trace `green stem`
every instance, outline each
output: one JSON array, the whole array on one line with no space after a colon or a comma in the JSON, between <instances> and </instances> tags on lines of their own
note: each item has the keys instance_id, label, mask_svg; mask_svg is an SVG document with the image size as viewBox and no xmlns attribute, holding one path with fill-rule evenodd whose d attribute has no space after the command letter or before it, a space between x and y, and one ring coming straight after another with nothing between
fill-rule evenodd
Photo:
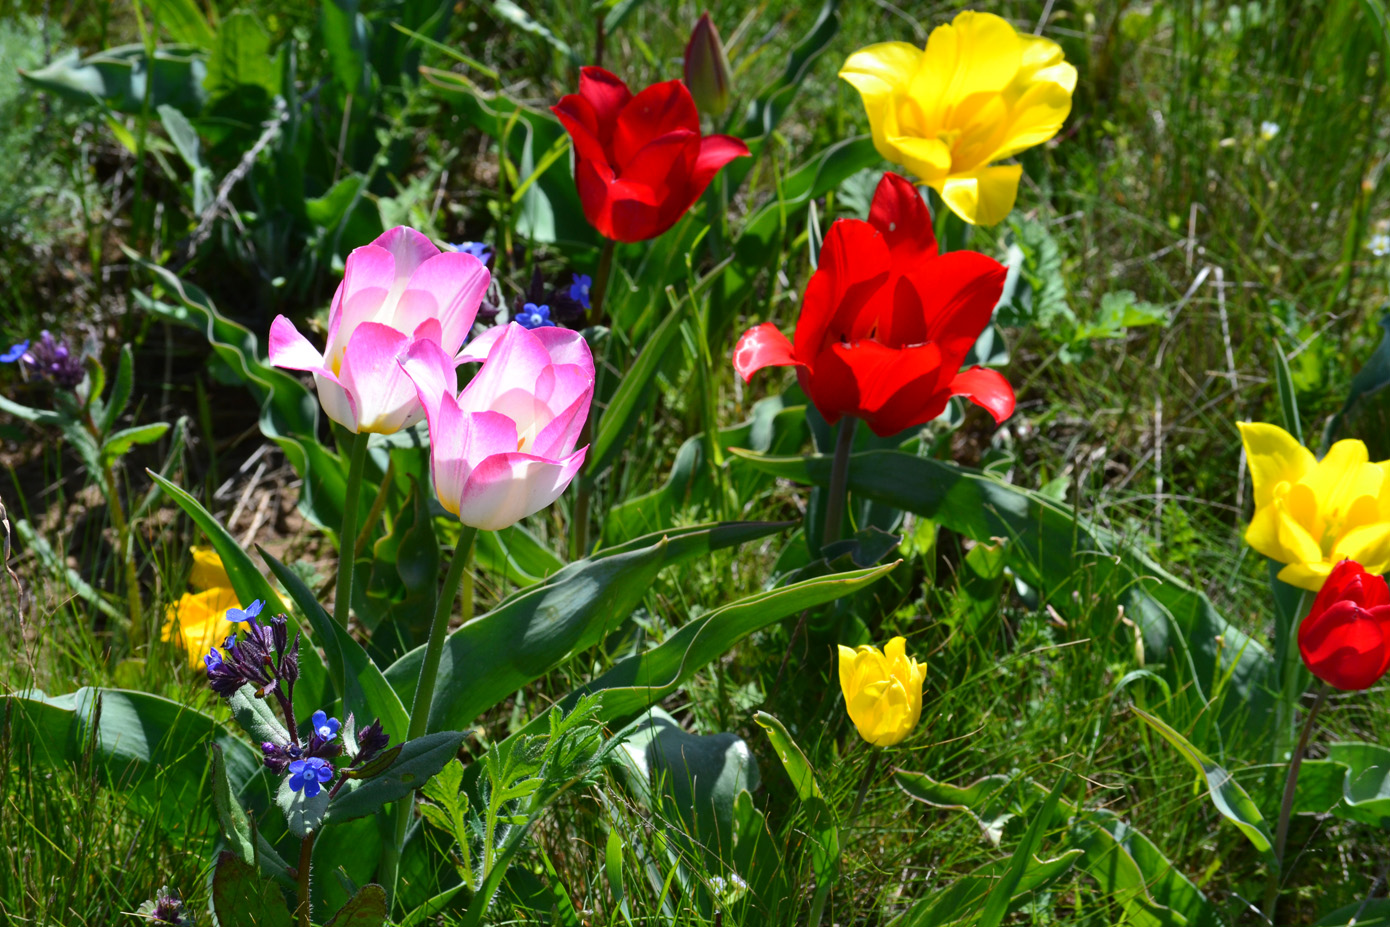
<instances>
[{"instance_id":1,"label":"green stem","mask_svg":"<svg viewBox=\"0 0 1390 927\"><path fill-rule=\"evenodd\" d=\"M339 542L339 559L334 608L334 618L341 627L346 628L348 624L353 584L353 567L361 484L367 453L369 433L359 433L354 436L350 450L350 457ZM338 689L342 692L342 679L335 679Z\"/></svg>"},{"instance_id":2,"label":"green stem","mask_svg":"<svg viewBox=\"0 0 1390 927\"><path fill-rule=\"evenodd\" d=\"M854 416L844 416L838 427L830 481L827 491L822 547L839 539L846 507L850 455L853 447L854 433L857 420Z\"/></svg>"},{"instance_id":3,"label":"green stem","mask_svg":"<svg viewBox=\"0 0 1390 927\"><path fill-rule=\"evenodd\" d=\"M858 815L864 803L878 765L879 757L879 752L877 748L873 748L854 802L846 820L853 821Z\"/></svg>"},{"instance_id":4,"label":"green stem","mask_svg":"<svg viewBox=\"0 0 1390 927\"><path fill-rule=\"evenodd\" d=\"M598 325L604 323L603 307L611 275L616 242L612 240L605 240L600 256L599 262L590 291L590 306L585 318L585 325Z\"/></svg>"},{"instance_id":5,"label":"green stem","mask_svg":"<svg viewBox=\"0 0 1390 927\"><path fill-rule=\"evenodd\" d=\"M444 641L447 637L449 619L464 576L471 561L471 555L478 528L464 525L438 600L412 704L407 741L418 738L426 733ZM407 796L396 803L394 822L394 837L383 850L379 876L388 896L388 907L394 893L400 858L413 807L413 796Z\"/></svg>"},{"instance_id":6,"label":"green stem","mask_svg":"<svg viewBox=\"0 0 1390 927\"><path fill-rule=\"evenodd\" d=\"M1276 867L1271 872L1265 893L1264 914L1267 921L1273 925L1279 894L1280 883L1285 875L1287 868L1285 854L1288 832L1299 773L1315 719L1329 696L1329 690L1326 684L1321 684L1315 701L1304 722L1297 745L1290 761L1281 803L1275 838L1275 851Z\"/></svg>"},{"instance_id":7,"label":"green stem","mask_svg":"<svg viewBox=\"0 0 1390 927\"><path fill-rule=\"evenodd\" d=\"M130 624L129 635L132 651L143 645L145 636L143 606L129 525L119 495L119 484L111 462L103 461L99 476L108 504L108 510L117 538L117 550L125 585L127 612ZM99 448L103 442L103 436L88 407L84 410L85 426Z\"/></svg>"},{"instance_id":8,"label":"green stem","mask_svg":"<svg viewBox=\"0 0 1390 927\"><path fill-rule=\"evenodd\" d=\"M1287 626L1279 629L1283 636L1283 641L1276 640L1276 650L1282 660L1280 668L1280 683L1281 695L1276 708L1276 726L1273 761L1277 764L1284 762L1292 744L1298 703L1304 690L1303 667L1297 643L1297 631L1302 618L1311 607L1311 593L1304 591L1299 598L1292 615L1288 616Z\"/></svg>"},{"instance_id":9,"label":"green stem","mask_svg":"<svg viewBox=\"0 0 1390 927\"><path fill-rule=\"evenodd\" d=\"M299 927L311 927L311 908L310 887L312 852L317 833L311 832L301 839L299 863L297 871L297 898L296 915Z\"/></svg>"}]
</instances>

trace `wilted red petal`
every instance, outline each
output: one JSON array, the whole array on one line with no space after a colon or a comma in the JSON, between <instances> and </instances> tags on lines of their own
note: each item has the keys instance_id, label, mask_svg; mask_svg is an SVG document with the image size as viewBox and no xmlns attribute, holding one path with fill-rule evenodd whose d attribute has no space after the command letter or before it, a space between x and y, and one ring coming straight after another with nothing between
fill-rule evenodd
<instances>
[{"instance_id":1,"label":"wilted red petal","mask_svg":"<svg viewBox=\"0 0 1390 927\"><path fill-rule=\"evenodd\" d=\"M1013 414L1015 406L1015 394L1007 379L997 371L977 366L956 374L950 384L950 395L965 397L991 414L997 425Z\"/></svg>"},{"instance_id":2,"label":"wilted red petal","mask_svg":"<svg viewBox=\"0 0 1390 927\"><path fill-rule=\"evenodd\" d=\"M747 382L756 371L769 366L791 366L800 364L794 356L792 344L773 323L764 323L750 329L741 336L734 350L732 360L736 372Z\"/></svg>"}]
</instances>

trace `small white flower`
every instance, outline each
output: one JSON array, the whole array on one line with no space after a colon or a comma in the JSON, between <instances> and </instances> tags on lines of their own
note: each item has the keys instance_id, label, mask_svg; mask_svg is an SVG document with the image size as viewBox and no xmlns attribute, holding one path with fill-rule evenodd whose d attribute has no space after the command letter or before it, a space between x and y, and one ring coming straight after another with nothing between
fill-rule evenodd
<instances>
[{"instance_id":1,"label":"small white flower","mask_svg":"<svg viewBox=\"0 0 1390 927\"><path fill-rule=\"evenodd\" d=\"M1372 236L1368 242L1368 246L1374 256L1379 257L1383 257L1390 253L1390 234L1382 232Z\"/></svg>"},{"instance_id":2,"label":"small white flower","mask_svg":"<svg viewBox=\"0 0 1390 927\"><path fill-rule=\"evenodd\" d=\"M748 890L748 885L745 880L736 873L732 873L730 877L732 883L735 889L740 892Z\"/></svg>"},{"instance_id":3,"label":"small white flower","mask_svg":"<svg viewBox=\"0 0 1390 927\"><path fill-rule=\"evenodd\" d=\"M711 889L717 894L722 895L727 889L727 884L724 878L716 875L711 877L710 882Z\"/></svg>"},{"instance_id":4,"label":"small white flower","mask_svg":"<svg viewBox=\"0 0 1390 927\"><path fill-rule=\"evenodd\" d=\"M1270 121L1262 121L1259 132L1261 140L1267 142L1272 140L1280 133L1280 127L1277 123Z\"/></svg>"}]
</instances>

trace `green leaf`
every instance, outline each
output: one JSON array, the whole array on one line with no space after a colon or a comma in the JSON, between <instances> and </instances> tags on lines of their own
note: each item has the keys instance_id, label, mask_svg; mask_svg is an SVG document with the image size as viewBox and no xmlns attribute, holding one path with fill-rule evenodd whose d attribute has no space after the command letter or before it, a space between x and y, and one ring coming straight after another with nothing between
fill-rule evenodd
<instances>
[{"instance_id":1,"label":"green leaf","mask_svg":"<svg viewBox=\"0 0 1390 927\"><path fill-rule=\"evenodd\" d=\"M203 86L208 67L201 51L185 47L165 47L156 50L152 59L147 58L143 45L133 44L106 49L83 59L75 50L39 70L19 71L20 76L31 85L81 103L99 102L120 112L133 114L143 112L147 85L152 70L151 104L155 107L167 104L190 116L201 112L207 96Z\"/></svg>"},{"instance_id":2,"label":"green leaf","mask_svg":"<svg viewBox=\"0 0 1390 927\"><path fill-rule=\"evenodd\" d=\"M101 458L104 463L109 463L118 459L130 450L133 446L152 443L163 437L170 427L166 421L124 429L110 436L101 447Z\"/></svg>"},{"instance_id":3,"label":"green leaf","mask_svg":"<svg viewBox=\"0 0 1390 927\"><path fill-rule=\"evenodd\" d=\"M652 382L667 350L679 333L684 312L673 309L645 342L641 352L626 373L599 420L595 438L589 449L585 477L591 479L608 467L622 447L623 440L635 425L637 413L651 395ZM679 307L687 306L687 300L681 300Z\"/></svg>"},{"instance_id":4,"label":"green leaf","mask_svg":"<svg viewBox=\"0 0 1390 927\"><path fill-rule=\"evenodd\" d=\"M283 813L290 831L297 837L302 838L321 828L329 805L329 788L321 788L314 796L309 796L305 790L294 790L290 784L291 777L287 775L281 779L275 795L275 802Z\"/></svg>"},{"instance_id":5,"label":"green leaf","mask_svg":"<svg viewBox=\"0 0 1390 927\"><path fill-rule=\"evenodd\" d=\"M127 615L87 582L76 569L70 566L65 558L55 551L49 541L24 519L16 519L13 524L15 532L23 543L25 548L32 553L50 576L61 577L70 591L117 623L127 619ZM0 396L0 406L4 402Z\"/></svg>"},{"instance_id":6,"label":"green leaf","mask_svg":"<svg viewBox=\"0 0 1390 927\"><path fill-rule=\"evenodd\" d=\"M255 832L234 791L227 775L222 747L215 743L210 745L212 760L212 788L214 805L223 837L230 849L242 862L255 866L258 862L262 872L275 878L288 886L294 885L288 875L287 865L270 844L259 833Z\"/></svg>"},{"instance_id":7,"label":"green leaf","mask_svg":"<svg viewBox=\"0 0 1390 927\"><path fill-rule=\"evenodd\" d=\"M109 433L125 410L128 404L133 385L133 353L130 344L122 344L116 377L109 397L104 405L98 426L102 434ZM161 118L165 112L161 110ZM177 113L176 109L169 112Z\"/></svg>"},{"instance_id":8,"label":"green leaf","mask_svg":"<svg viewBox=\"0 0 1390 927\"><path fill-rule=\"evenodd\" d=\"M1220 814L1233 822L1259 852L1272 857L1272 839L1262 815L1248 794L1228 772L1191 744L1184 736L1161 719L1136 707L1130 709L1179 750L1183 757L1204 777L1210 798Z\"/></svg>"},{"instance_id":9,"label":"green leaf","mask_svg":"<svg viewBox=\"0 0 1390 927\"><path fill-rule=\"evenodd\" d=\"M1322 437L1323 448L1328 448L1339 435L1347 416L1355 412L1366 398L1390 386L1390 310L1382 314L1379 324L1382 329L1381 339L1373 353L1352 379L1345 402L1342 407L1328 422ZM1281 383L1281 403L1283 388Z\"/></svg>"},{"instance_id":10,"label":"green leaf","mask_svg":"<svg viewBox=\"0 0 1390 927\"><path fill-rule=\"evenodd\" d=\"M1311 927L1390 927L1390 899L1368 899L1367 900L1340 908L1326 915L1314 923Z\"/></svg>"},{"instance_id":11,"label":"green leaf","mask_svg":"<svg viewBox=\"0 0 1390 927\"><path fill-rule=\"evenodd\" d=\"M298 379L261 361L258 338L247 329L221 315L202 291L133 251L124 248L127 258L153 275L168 290L181 301L177 306L158 301L137 290L133 295L142 309L156 315L200 330L208 340L215 353L239 376L260 406L260 432L277 443L303 481L299 509L313 524L335 530L339 527L346 490L346 463L318 442L319 401Z\"/></svg>"},{"instance_id":12,"label":"green leaf","mask_svg":"<svg viewBox=\"0 0 1390 927\"><path fill-rule=\"evenodd\" d=\"M980 778L964 788L936 781L922 772L898 771L894 778L897 785L912 798L935 807L963 810L973 818L991 844L998 847L1005 825L1015 816L1010 810L1010 797L1004 789L1014 781L1012 777L998 774Z\"/></svg>"},{"instance_id":13,"label":"green leaf","mask_svg":"<svg viewBox=\"0 0 1390 927\"><path fill-rule=\"evenodd\" d=\"M702 736L688 733L666 712L657 707L614 737L622 744L621 752L632 788L651 811L662 811L661 797L670 801L684 826L684 833L725 859L732 848L734 804L739 792L756 790L759 781L757 764L746 743L734 733L719 733Z\"/></svg>"},{"instance_id":14,"label":"green leaf","mask_svg":"<svg viewBox=\"0 0 1390 927\"><path fill-rule=\"evenodd\" d=\"M155 24L164 28L175 42L206 48L212 47L215 32L195 0L149 0L150 11Z\"/></svg>"},{"instance_id":15,"label":"green leaf","mask_svg":"<svg viewBox=\"0 0 1390 927\"><path fill-rule=\"evenodd\" d=\"M784 526L770 523L732 523L691 527L642 538L569 565L542 581L510 596L492 610L455 631L445 642L428 730L445 730L463 726L572 655L593 646L618 627L649 589L651 581L662 568L711 551L775 533ZM402 698L411 697L425 649L419 646L386 669L385 676Z\"/></svg>"},{"instance_id":16,"label":"green leaf","mask_svg":"<svg viewBox=\"0 0 1390 927\"><path fill-rule=\"evenodd\" d=\"M326 612L299 576L263 549L257 548L271 570L306 616L314 630L315 639L325 650L330 666L342 668L346 690L344 694L345 712L352 712L363 726L375 718L380 720L386 733L397 743L404 738L409 726L409 719L401 700L360 644Z\"/></svg>"},{"instance_id":17,"label":"green leaf","mask_svg":"<svg viewBox=\"0 0 1390 927\"><path fill-rule=\"evenodd\" d=\"M149 476L194 522L217 553L241 602L246 605L257 599L264 601L268 615L287 612L282 601L238 543L226 530L198 501L172 481L147 470ZM300 677L295 688L295 712L297 717L306 717L328 702L328 675L317 652L312 646L301 646L300 651Z\"/></svg>"},{"instance_id":18,"label":"green leaf","mask_svg":"<svg viewBox=\"0 0 1390 927\"><path fill-rule=\"evenodd\" d=\"M1230 679L1225 688L1239 697L1222 703L1222 714L1239 717L1242 728L1253 740L1268 730L1274 714L1269 684L1274 663L1267 649L1219 614L1208 597L1161 568L1132 543L1082 519L1070 508L1044 496L952 464L890 450L859 453L851 457L849 483L852 494L913 512L976 541L991 543L1002 537L1007 566L1025 583L1041 591L1060 609L1069 609L1072 594L1090 597L1103 591L1111 595L1142 631L1148 662L1163 664L1163 672L1174 685L1174 707L1185 707L1194 719L1210 710L1208 688L1214 678ZM831 457L763 457L733 450L751 465L779 477L822 486L829 484Z\"/></svg>"},{"instance_id":19,"label":"green leaf","mask_svg":"<svg viewBox=\"0 0 1390 927\"><path fill-rule=\"evenodd\" d=\"M1025 879L1026 874L1033 864L1041 847L1043 835L1051 825L1053 814L1071 777L1070 771L1062 774L1039 809L1035 809L1028 829L1013 854L1001 880L990 891L983 910L977 923L978 927L997 927L1008 913L1012 903Z\"/></svg>"},{"instance_id":20,"label":"green leaf","mask_svg":"<svg viewBox=\"0 0 1390 927\"><path fill-rule=\"evenodd\" d=\"M974 924L974 912L1000 883L1012 861L1000 861L988 863L920 901L905 916L898 927L938 927L949 924ZM1045 888L1070 871L1082 851L1072 848L1050 861L1029 856L1021 876L1014 886L1010 909L1015 909L1030 895Z\"/></svg>"},{"instance_id":21,"label":"green leaf","mask_svg":"<svg viewBox=\"0 0 1390 927\"><path fill-rule=\"evenodd\" d=\"M1298 443L1303 444L1303 435L1296 394L1286 355L1276 338L1273 343L1275 358L1275 371L1281 410L1285 430L1294 437Z\"/></svg>"},{"instance_id":22,"label":"green leaf","mask_svg":"<svg viewBox=\"0 0 1390 927\"><path fill-rule=\"evenodd\" d=\"M388 911L385 892L381 885L369 884L360 889L344 907L340 909L325 927L380 927L385 923Z\"/></svg>"},{"instance_id":23,"label":"green leaf","mask_svg":"<svg viewBox=\"0 0 1390 927\"><path fill-rule=\"evenodd\" d=\"M237 10L223 19L218 29L208 66L207 89L215 95L235 94L244 95L259 92L267 102L280 92L281 68L272 55L270 37L254 14L243 10Z\"/></svg>"},{"instance_id":24,"label":"green leaf","mask_svg":"<svg viewBox=\"0 0 1390 927\"><path fill-rule=\"evenodd\" d=\"M17 403L4 396L0 396L0 411L19 419L36 424L53 425L63 425L66 421L66 417L57 411L36 409Z\"/></svg>"},{"instance_id":25,"label":"green leaf","mask_svg":"<svg viewBox=\"0 0 1390 927\"><path fill-rule=\"evenodd\" d=\"M64 696L0 696L0 716L8 719L15 755L42 768L72 768L90 754L95 779L118 790L137 812L148 814L159 826L182 828L188 819L187 809L201 802L207 770L206 751L208 743L219 746L231 789L242 795L266 789L261 757L246 741L207 715L173 701L141 692L84 687Z\"/></svg>"},{"instance_id":26,"label":"green leaf","mask_svg":"<svg viewBox=\"0 0 1390 927\"><path fill-rule=\"evenodd\" d=\"M240 726L249 734L255 743L271 742L283 746L290 744L291 740L289 732L276 714L269 699L255 697L256 686L246 683L228 699L228 705Z\"/></svg>"},{"instance_id":27,"label":"green leaf","mask_svg":"<svg viewBox=\"0 0 1390 927\"><path fill-rule=\"evenodd\" d=\"M320 29L335 79L343 92L354 93L361 88L366 76L368 42L366 20L359 11L358 0L327 0L323 3Z\"/></svg>"},{"instance_id":28,"label":"green leaf","mask_svg":"<svg viewBox=\"0 0 1390 927\"><path fill-rule=\"evenodd\" d=\"M746 140L756 139L763 142L771 136L819 56L824 53L839 30L839 0L825 0L811 28L791 50L782 74L760 91L748 107L743 125L737 134ZM737 165L737 173L730 178L731 187L741 183L761 149L761 144L749 145L755 156L746 160L751 163Z\"/></svg>"},{"instance_id":29,"label":"green leaf","mask_svg":"<svg viewBox=\"0 0 1390 927\"><path fill-rule=\"evenodd\" d=\"M766 732L773 748L787 773L806 812L808 835L811 841L811 859L817 882L816 894L821 897L832 888L836 879L841 850L836 817L821 789L811 765L782 723L773 715L760 711L755 714L755 720Z\"/></svg>"},{"instance_id":30,"label":"green leaf","mask_svg":"<svg viewBox=\"0 0 1390 927\"><path fill-rule=\"evenodd\" d=\"M274 884L263 879L247 864L228 851L223 851L219 856L212 878L212 906L220 924L241 927L292 927L291 914L280 891Z\"/></svg>"},{"instance_id":31,"label":"green leaf","mask_svg":"<svg viewBox=\"0 0 1390 927\"><path fill-rule=\"evenodd\" d=\"M404 744L394 763L383 773L372 779L349 783L329 806L327 821L340 822L376 813L384 805L404 797L427 782L455 758L463 741L469 734L465 731L446 731L423 736Z\"/></svg>"},{"instance_id":32,"label":"green leaf","mask_svg":"<svg viewBox=\"0 0 1390 927\"><path fill-rule=\"evenodd\" d=\"M479 531L475 544L474 556L479 566L492 574L504 577L519 586L533 585L562 568L565 562L519 523L497 531Z\"/></svg>"},{"instance_id":33,"label":"green leaf","mask_svg":"<svg viewBox=\"0 0 1390 927\"><path fill-rule=\"evenodd\" d=\"M521 31L541 39L576 66L580 64L581 60L570 46L552 32L549 28L511 0L490 0L490 7L494 15Z\"/></svg>"}]
</instances>

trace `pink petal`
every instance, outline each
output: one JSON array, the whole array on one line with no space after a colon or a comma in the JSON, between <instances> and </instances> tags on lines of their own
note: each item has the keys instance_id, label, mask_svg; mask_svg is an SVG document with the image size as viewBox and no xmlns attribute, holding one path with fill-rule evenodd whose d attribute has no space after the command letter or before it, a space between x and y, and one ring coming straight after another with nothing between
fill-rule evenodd
<instances>
[{"instance_id":1,"label":"pink petal","mask_svg":"<svg viewBox=\"0 0 1390 927\"><path fill-rule=\"evenodd\" d=\"M493 347L506 331L507 326L498 325L487 329L467 342L463 349L457 353L453 363L457 365L468 362L476 362L480 363L486 360Z\"/></svg>"},{"instance_id":2,"label":"pink petal","mask_svg":"<svg viewBox=\"0 0 1390 927\"><path fill-rule=\"evenodd\" d=\"M439 250L427 236L407 226L397 226L385 232L372 242L374 246L382 248L391 253L395 261L397 278L409 279L419 267L432 258L440 254Z\"/></svg>"},{"instance_id":3,"label":"pink petal","mask_svg":"<svg viewBox=\"0 0 1390 927\"><path fill-rule=\"evenodd\" d=\"M1003 375L994 370L977 366L956 374L950 384L951 395L963 396L990 413L998 425L1013 413L1015 406L1015 397L1012 387Z\"/></svg>"},{"instance_id":4,"label":"pink petal","mask_svg":"<svg viewBox=\"0 0 1390 927\"><path fill-rule=\"evenodd\" d=\"M341 384L328 370L314 373L317 395L326 415L331 419L355 434L358 430L358 422L357 405L354 399Z\"/></svg>"},{"instance_id":5,"label":"pink petal","mask_svg":"<svg viewBox=\"0 0 1390 927\"><path fill-rule=\"evenodd\" d=\"M792 344L773 323L763 323L743 333L734 350L732 361L736 371L746 382L750 381L753 373L767 366L803 366L795 357Z\"/></svg>"},{"instance_id":6,"label":"pink petal","mask_svg":"<svg viewBox=\"0 0 1390 927\"><path fill-rule=\"evenodd\" d=\"M461 408L470 411L490 410L508 412L504 405L513 409L512 419L520 421L521 416L531 414L527 405L518 394L532 397L535 384L545 369L551 365L550 355L537 337L518 323L510 322L494 343L482 368L459 397Z\"/></svg>"},{"instance_id":7,"label":"pink petal","mask_svg":"<svg viewBox=\"0 0 1390 927\"><path fill-rule=\"evenodd\" d=\"M484 265L471 254L450 252L438 254L421 264L411 276L397 306L394 326L404 331L411 331L426 318L438 319L442 327L441 345L448 354L456 353L473 324L483 296L491 280L490 274Z\"/></svg>"},{"instance_id":8,"label":"pink petal","mask_svg":"<svg viewBox=\"0 0 1390 927\"><path fill-rule=\"evenodd\" d=\"M447 397L441 404L440 414L431 420L431 471L437 497L446 509L457 514L469 479L477 465L491 456L514 453L517 442L515 425L505 416L490 412L464 414L459 411L452 397ZM435 445L435 428L448 432L447 438L441 434L442 444Z\"/></svg>"},{"instance_id":9,"label":"pink petal","mask_svg":"<svg viewBox=\"0 0 1390 927\"><path fill-rule=\"evenodd\" d=\"M354 400L358 417L358 432L393 433L418 420L423 410L410 379L396 360L411 342L409 336L387 325L374 322L360 324L349 340L339 374L339 381Z\"/></svg>"},{"instance_id":10,"label":"pink petal","mask_svg":"<svg viewBox=\"0 0 1390 927\"><path fill-rule=\"evenodd\" d=\"M592 383L595 373L595 367L590 347L581 334L570 329L555 327L543 327L533 331L533 335L539 340L549 355L553 364L576 366L587 372L588 379Z\"/></svg>"},{"instance_id":11,"label":"pink petal","mask_svg":"<svg viewBox=\"0 0 1390 927\"><path fill-rule=\"evenodd\" d=\"M326 362L330 364L341 355L357 326L367 321L375 320L395 284L396 276L396 261L391 252L373 244L354 249L346 259L344 277L333 297L336 311L330 310L328 345L325 352Z\"/></svg>"},{"instance_id":12,"label":"pink petal","mask_svg":"<svg viewBox=\"0 0 1390 927\"><path fill-rule=\"evenodd\" d=\"M567 404L561 405L562 397L553 397L549 406L553 409L559 407L560 411L539 431L532 443L530 450L534 455L555 459L572 452L582 432L590 410L594 381L589 380L585 389Z\"/></svg>"},{"instance_id":13,"label":"pink petal","mask_svg":"<svg viewBox=\"0 0 1390 927\"><path fill-rule=\"evenodd\" d=\"M499 454L483 459L469 476L460 501L458 515L463 523L486 530L501 530L553 503L564 491L582 466L587 450L583 448L561 461L552 461L522 453Z\"/></svg>"},{"instance_id":14,"label":"pink petal","mask_svg":"<svg viewBox=\"0 0 1390 927\"><path fill-rule=\"evenodd\" d=\"M313 347L304 335L298 331L289 319L283 315L277 315L270 329L268 341L269 360L273 366L294 370L315 371L324 370L324 359L322 353Z\"/></svg>"}]
</instances>

